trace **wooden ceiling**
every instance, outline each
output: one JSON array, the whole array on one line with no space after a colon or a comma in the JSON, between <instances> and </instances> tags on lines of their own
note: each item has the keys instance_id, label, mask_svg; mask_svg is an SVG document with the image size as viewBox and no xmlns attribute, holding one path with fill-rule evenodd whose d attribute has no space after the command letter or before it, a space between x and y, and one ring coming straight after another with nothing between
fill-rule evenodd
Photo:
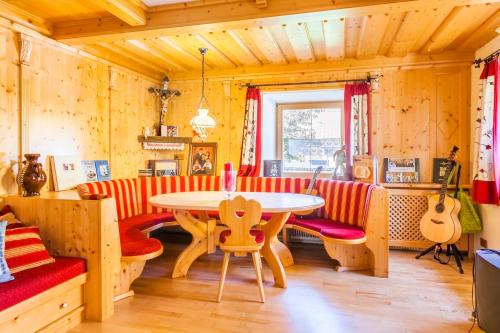
<instances>
[{"instance_id":1,"label":"wooden ceiling","mask_svg":"<svg viewBox=\"0 0 500 333\"><path fill-rule=\"evenodd\" d=\"M408 1L390 0L381 1L365 0L217 0L192 1L164 0L57 0L0 0L0 15L18 24L27 25L50 37L121 65L154 76L167 72L171 75L200 72L199 46L210 48L206 60L209 73L226 70L257 71L263 67L332 63L353 59L399 58L417 54L439 54L445 52L472 52L496 36L495 30L500 26L500 2L476 0L412 0ZM157 5L148 8L147 3Z\"/></svg>"}]
</instances>

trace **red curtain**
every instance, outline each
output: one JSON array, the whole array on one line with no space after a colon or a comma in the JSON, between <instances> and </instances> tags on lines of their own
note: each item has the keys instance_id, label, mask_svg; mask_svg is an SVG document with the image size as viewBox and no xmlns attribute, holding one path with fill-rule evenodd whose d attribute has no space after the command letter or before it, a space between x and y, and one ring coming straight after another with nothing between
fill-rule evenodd
<instances>
[{"instance_id":1,"label":"red curtain","mask_svg":"<svg viewBox=\"0 0 500 333\"><path fill-rule=\"evenodd\" d=\"M260 174L262 147L262 106L260 89L249 87L247 90L246 99L245 116L243 134L242 148L240 162L240 167L238 172L238 176L259 176Z\"/></svg>"},{"instance_id":2,"label":"red curtain","mask_svg":"<svg viewBox=\"0 0 500 333\"><path fill-rule=\"evenodd\" d=\"M371 139L370 132L371 128L370 113L370 85L366 82L360 82L358 83L346 83L344 90L344 126L345 138L346 154L347 172L349 177L352 172L352 161L354 155L363 155L371 153Z\"/></svg>"},{"instance_id":3,"label":"red curtain","mask_svg":"<svg viewBox=\"0 0 500 333\"><path fill-rule=\"evenodd\" d=\"M474 145L474 176L472 194L474 201L485 204L499 204L500 186L500 121L498 113L499 99L499 59L496 57L484 65L485 66L480 77L481 81L480 88L478 105L476 111L476 127Z\"/></svg>"}]
</instances>

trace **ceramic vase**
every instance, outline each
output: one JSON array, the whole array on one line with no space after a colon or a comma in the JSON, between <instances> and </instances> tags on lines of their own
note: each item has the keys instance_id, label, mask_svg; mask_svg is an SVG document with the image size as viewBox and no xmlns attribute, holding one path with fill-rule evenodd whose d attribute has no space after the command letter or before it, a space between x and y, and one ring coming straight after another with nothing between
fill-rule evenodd
<instances>
[{"instance_id":1,"label":"ceramic vase","mask_svg":"<svg viewBox=\"0 0 500 333\"><path fill-rule=\"evenodd\" d=\"M18 183L22 188L23 192L23 196L40 196L40 189L46 184L47 180L46 174L43 169L42 164L37 161L41 154L25 154L25 161L23 161L23 166L18 176Z\"/></svg>"}]
</instances>

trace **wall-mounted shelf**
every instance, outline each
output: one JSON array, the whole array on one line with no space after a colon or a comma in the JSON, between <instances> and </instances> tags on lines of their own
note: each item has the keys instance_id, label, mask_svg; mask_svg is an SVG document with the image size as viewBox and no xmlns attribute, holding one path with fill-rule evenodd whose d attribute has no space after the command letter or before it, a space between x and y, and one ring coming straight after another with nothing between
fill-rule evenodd
<instances>
[{"instance_id":1,"label":"wall-mounted shelf","mask_svg":"<svg viewBox=\"0 0 500 333\"><path fill-rule=\"evenodd\" d=\"M431 183L380 183L380 185L386 188L393 189L439 189L441 188L441 184ZM468 184L462 184L461 183L460 188L464 189L468 189L472 188L472 185ZM451 184L447 187L449 191L453 191L455 188L455 184Z\"/></svg>"},{"instance_id":2,"label":"wall-mounted shelf","mask_svg":"<svg viewBox=\"0 0 500 333\"><path fill-rule=\"evenodd\" d=\"M150 136L146 137L142 135L138 135L138 141L141 143L145 142L158 143L176 143L191 144L193 138L189 137L175 137L155 136Z\"/></svg>"}]
</instances>

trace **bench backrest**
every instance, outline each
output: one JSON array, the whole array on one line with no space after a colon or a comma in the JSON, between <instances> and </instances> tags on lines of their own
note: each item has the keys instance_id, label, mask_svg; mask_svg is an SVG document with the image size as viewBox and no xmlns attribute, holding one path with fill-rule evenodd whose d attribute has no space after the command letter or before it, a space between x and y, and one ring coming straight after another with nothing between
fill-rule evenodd
<instances>
[{"instance_id":1,"label":"bench backrest","mask_svg":"<svg viewBox=\"0 0 500 333\"><path fill-rule=\"evenodd\" d=\"M78 186L79 193L106 194L116 199L118 220L141 214L158 213L166 210L149 205L148 200L151 196L173 192L214 191L220 189L220 176L168 176L166 177L140 177L136 179L126 179L84 184ZM315 186L319 193L325 200L325 206L318 211L318 216L340 222L364 227L368 208L370 193L374 185L357 182L331 180L327 179L317 179ZM299 193L309 185L310 180L302 178L292 178L238 177L237 182L237 191L246 192L270 192Z\"/></svg>"}]
</instances>

